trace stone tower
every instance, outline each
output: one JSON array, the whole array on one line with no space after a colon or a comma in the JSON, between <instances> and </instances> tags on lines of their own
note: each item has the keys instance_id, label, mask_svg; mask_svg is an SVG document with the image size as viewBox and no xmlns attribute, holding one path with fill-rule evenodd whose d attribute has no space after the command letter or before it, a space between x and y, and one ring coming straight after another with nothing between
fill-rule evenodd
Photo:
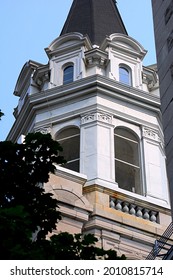
<instances>
[{"instance_id":1,"label":"stone tower","mask_svg":"<svg viewBox=\"0 0 173 280\"><path fill-rule=\"evenodd\" d=\"M45 49L48 57L48 63L43 65L34 61L28 61L24 66L17 81L14 94L20 98L15 113L16 120L8 136L11 141L21 141L23 136L30 132L36 131L49 132L55 140L59 141L64 150L63 154L67 161L66 165L57 167L56 174L50 176L50 181L45 187L47 191L52 192L58 201L62 215L62 221L57 224L57 231L63 231L89 233L94 233L99 240L99 244L106 249L113 248L120 254L124 253L129 259L145 259L153 244L156 237L161 235L171 220L169 197L165 164L165 157L160 107L159 87L156 66L145 67L141 64L147 52L140 43L128 35L114 0L74 0L60 36L56 39Z\"/></svg>"}]
</instances>

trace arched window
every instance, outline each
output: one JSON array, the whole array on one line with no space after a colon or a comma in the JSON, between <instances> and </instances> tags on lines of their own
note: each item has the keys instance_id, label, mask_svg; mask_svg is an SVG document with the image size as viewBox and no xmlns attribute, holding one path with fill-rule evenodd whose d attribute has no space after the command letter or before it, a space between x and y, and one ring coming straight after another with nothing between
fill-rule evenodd
<instances>
[{"instance_id":1,"label":"arched window","mask_svg":"<svg viewBox=\"0 0 173 280\"><path fill-rule=\"evenodd\" d=\"M121 65L119 67L119 80L120 82L130 86L132 85L131 74L131 72L129 68Z\"/></svg>"},{"instance_id":2,"label":"arched window","mask_svg":"<svg viewBox=\"0 0 173 280\"><path fill-rule=\"evenodd\" d=\"M68 65L70 66L65 67L63 73L63 84L67 84L71 82L73 82L74 69L73 65Z\"/></svg>"},{"instance_id":3,"label":"arched window","mask_svg":"<svg viewBox=\"0 0 173 280\"><path fill-rule=\"evenodd\" d=\"M115 178L120 188L133 192L140 194L141 194L141 182L140 178L141 173L140 166L139 145L139 143L138 139L134 133L127 129L118 127L120 128L115 128L114 134L115 156Z\"/></svg>"},{"instance_id":4,"label":"arched window","mask_svg":"<svg viewBox=\"0 0 173 280\"><path fill-rule=\"evenodd\" d=\"M62 166L71 170L79 172L80 151L80 131L78 128L74 127L69 127L71 128L63 129L58 135L57 140L60 144L63 149L63 153L62 151L61 154L67 162L67 163Z\"/></svg>"}]
</instances>

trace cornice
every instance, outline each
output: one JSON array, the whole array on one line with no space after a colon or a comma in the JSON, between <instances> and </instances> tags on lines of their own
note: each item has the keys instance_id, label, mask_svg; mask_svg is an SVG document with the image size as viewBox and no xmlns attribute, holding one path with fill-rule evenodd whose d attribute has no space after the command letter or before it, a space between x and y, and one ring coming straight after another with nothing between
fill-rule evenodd
<instances>
[{"instance_id":1,"label":"cornice","mask_svg":"<svg viewBox=\"0 0 173 280\"><path fill-rule=\"evenodd\" d=\"M36 69L39 67L43 66L44 65L37 62L30 60L29 61L25 63L20 73L17 81L15 87L13 95L20 96L22 94L23 90L28 82L30 82L30 79L31 75L34 71Z\"/></svg>"},{"instance_id":2,"label":"cornice","mask_svg":"<svg viewBox=\"0 0 173 280\"><path fill-rule=\"evenodd\" d=\"M95 75L79 80L67 85L56 87L27 96L24 104L8 136L8 139L16 139L19 134L19 128L27 131L31 124L38 110L43 110L48 107L59 106L68 102L72 103L92 97L97 96L101 96L107 99L111 98L112 101L117 100L141 107L149 110L156 114L160 114L160 99L155 96L138 89L124 85L109 78L98 75Z\"/></svg>"},{"instance_id":3,"label":"cornice","mask_svg":"<svg viewBox=\"0 0 173 280\"><path fill-rule=\"evenodd\" d=\"M160 109L160 98L156 96L141 90L137 89L133 87L130 87L118 82L106 77L99 75L94 75L74 82L69 85L64 85L43 91L39 93L32 94L29 98L33 101L40 102L46 98L51 102L56 98L56 103L58 98L60 102L63 97L63 101L72 100L78 97L82 97L87 94L87 95L95 92L95 94L103 93L106 96L110 96L116 99L124 100L127 102L134 103L134 105L137 101L139 106L145 107L149 105L157 110Z\"/></svg>"},{"instance_id":4,"label":"cornice","mask_svg":"<svg viewBox=\"0 0 173 280\"><path fill-rule=\"evenodd\" d=\"M69 169L64 168L58 165L56 165L56 168L55 175L59 176L63 178L74 182L82 185L83 187L84 185L85 184L87 180L87 176L83 174L79 173Z\"/></svg>"}]
</instances>

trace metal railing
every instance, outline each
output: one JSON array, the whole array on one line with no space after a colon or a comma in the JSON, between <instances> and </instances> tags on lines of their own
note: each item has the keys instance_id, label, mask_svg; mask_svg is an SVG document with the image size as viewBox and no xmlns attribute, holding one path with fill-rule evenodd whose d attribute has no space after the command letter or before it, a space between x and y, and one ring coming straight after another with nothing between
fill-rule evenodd
<instances>
[{"instance_id":1,"label":"metal railing","mask_svg":"<svg viewBox=\"0 0 173 280\"><path fill-rule=\"evenodd\" d=\"M169 244L168 242L170 238L173 233L173 222L171 222L161 237L157 240L156 240L152 250L151 251L147 257L146 260L154 260L158 257L162 257L162 259L166 259L169 253L172 252L173 248L173 244ZM162 249L163 251L162 253L161 251ZM161 252L161 254L159 253Z\"/></svg>"}]
</instances>

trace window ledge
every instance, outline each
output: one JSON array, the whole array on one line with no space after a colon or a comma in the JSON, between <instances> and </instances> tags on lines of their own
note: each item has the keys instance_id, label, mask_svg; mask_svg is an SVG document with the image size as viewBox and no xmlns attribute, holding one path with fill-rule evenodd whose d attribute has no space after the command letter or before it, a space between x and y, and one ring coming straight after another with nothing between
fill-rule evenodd
<instances>
[{"instance_id":1,"label":"window ledge","mask_svg":"<svg viewBox=\"0 0 173 280\"><path fill-rule=\"evenodd\" d=\"M63 178L67 179L80 184L83 185L84 185L87 180L87 176L85 175L71 170L60 166L59 165L55 165L56 167L55 175L59 176Z\"/></svg>"}]
</instances>

